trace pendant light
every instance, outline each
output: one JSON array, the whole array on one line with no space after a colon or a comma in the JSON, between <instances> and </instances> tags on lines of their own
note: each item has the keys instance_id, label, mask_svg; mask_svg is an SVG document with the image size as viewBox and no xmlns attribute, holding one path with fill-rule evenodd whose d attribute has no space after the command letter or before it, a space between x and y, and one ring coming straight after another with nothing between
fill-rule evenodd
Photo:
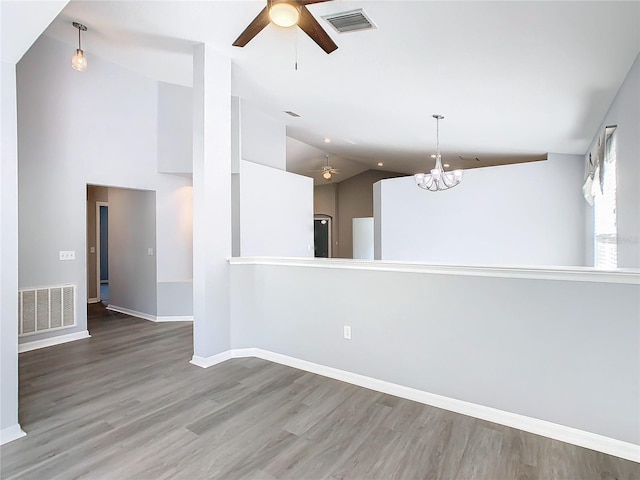
<instances>
[{"instance_id":1,"label":"pendant light","mask_svg":"<svg viewBox=\"0 0 640 480\"><path fill-rule=\"evenodd\" d=\"M445 171L442 163L439 145L439 121L445 118L441 115L435 114L431 116L436 119L437 125L437 145L435 159L435 167L431 169L429 174L419 173L414 175L417 186L428 191L443 191L457 186L462 180L463 171L458 169L451 172Z\"/></svg>"},{"instance_id":2,"label":"pendant light","mask_svg":"<svg viewBox=\"0 0 640 480\"><path fill-rule=\"evenodd\" d=\"M87 31L87 27L77 22L73 22L73 26L78 29L78 48L72 58L72 68L80 72L84 72L87 67L87 60L81 47L81 31Z\"/></svg>"}]
</instances>

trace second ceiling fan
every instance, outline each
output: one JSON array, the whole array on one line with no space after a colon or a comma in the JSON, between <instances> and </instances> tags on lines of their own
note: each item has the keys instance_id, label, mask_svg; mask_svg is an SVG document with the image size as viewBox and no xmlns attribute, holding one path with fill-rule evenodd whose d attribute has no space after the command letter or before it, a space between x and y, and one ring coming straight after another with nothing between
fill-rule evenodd
<instances>
[{"instance_id":1,"label":"second ceiling fan","mask_svg":"<svg viewBox=\"0 0 640 480\"><path fill-rule=\"evenodd\" d=\"M339 48L337 46L309 11L305 5L325 2L331 0L267 0L267 5L255 18L239 36L234 42L233 46L243 47L270 23L283 27L288 27L297 25L328 54Z\"/></svg>"}]
</instances>

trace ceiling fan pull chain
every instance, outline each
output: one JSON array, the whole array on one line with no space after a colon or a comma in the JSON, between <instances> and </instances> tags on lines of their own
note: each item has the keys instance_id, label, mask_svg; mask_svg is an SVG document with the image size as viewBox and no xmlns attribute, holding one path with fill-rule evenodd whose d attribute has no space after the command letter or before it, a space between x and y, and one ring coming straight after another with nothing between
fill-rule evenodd
<instances>
[{"instance_id":1,"label":"ceiling fan pull chain","mask_svg":"<svg viewBox=\"0 0 640 480\"><path fill-rule=\"evenodd\" d=\"M299 70L298 69L298 32L296 28L295 35L295 71Z\"/></svg>"}]
</instances>

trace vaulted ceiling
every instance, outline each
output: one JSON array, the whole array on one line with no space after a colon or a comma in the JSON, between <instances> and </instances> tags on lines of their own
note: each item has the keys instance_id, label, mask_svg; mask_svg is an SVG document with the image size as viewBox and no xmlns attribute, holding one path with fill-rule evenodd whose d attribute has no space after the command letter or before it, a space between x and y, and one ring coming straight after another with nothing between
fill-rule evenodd
<instances>
[{"instance_id":1,"label":"vaulted ceiling","mask_svg":"<svg viewBox=\"0 0 640 480\"><path fill-rule=\"evenodd\" d=\"M185 85L192 84L192 45L203 41L233 59L233 93L286 122L289 141L289 170L305 173L323 163L325 151L351 173L373 168L412 173L430 168L436 137L434 113L443 114L440 137L444 160L456 168L543 158L547 152L583 154L640 49L640 2L556 2L346 1L336 0L307 6L339 48L328 56L298 28L284 29L270 24L242 49L230 44L264 6L266 1L71 1L44 34L68 43L72 52L78 37L71 21L85 23L89 29L83 36L83 46L88 55L98 55L158 80ZM322 19L323 15L362 8L378 28L366 31L340 34ZM296 111L300 118L289 117L284 111Z\"/></svg>"}]
</instances>

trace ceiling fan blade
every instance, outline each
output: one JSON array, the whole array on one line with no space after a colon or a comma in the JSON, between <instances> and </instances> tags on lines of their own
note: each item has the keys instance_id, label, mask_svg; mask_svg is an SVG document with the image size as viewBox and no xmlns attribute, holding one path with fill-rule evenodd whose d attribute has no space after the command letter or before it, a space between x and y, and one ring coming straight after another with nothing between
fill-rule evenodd
<instances>
[{"instance_id":1,"label":"ceiling fan blade","mask_svg":"<svg viewBox=\"0 0 640 480\"><path fill-rule=\"evenodd\" d=\"M323 29L307 8L303 5L301 6L300 17L298 24L299 27L328 54L339 48L337 46L329 36Z\"/></svg>"},{"instance_id":2,"label":"ceiling fan blade","mask_svg":"<svg viewBox=\"0 0 640 480\"><path fill-rule=\"evenodd\" d=\"M263 29L270 23L269 13L266 6L254 19L233 43L233 46L243 47L252 39Z\"/></svg>"},{"instance_id":3,"label":"ceiling fan blade","mask_svg":"<svg viewBox=\"0 0 640 480\"><path fill-rule=\"evenodd\" d=\"M297 0L297 3L302 6L305 5L313 4L318 3L323 3L332 0Z\"/></svg>"}]
</instances>

